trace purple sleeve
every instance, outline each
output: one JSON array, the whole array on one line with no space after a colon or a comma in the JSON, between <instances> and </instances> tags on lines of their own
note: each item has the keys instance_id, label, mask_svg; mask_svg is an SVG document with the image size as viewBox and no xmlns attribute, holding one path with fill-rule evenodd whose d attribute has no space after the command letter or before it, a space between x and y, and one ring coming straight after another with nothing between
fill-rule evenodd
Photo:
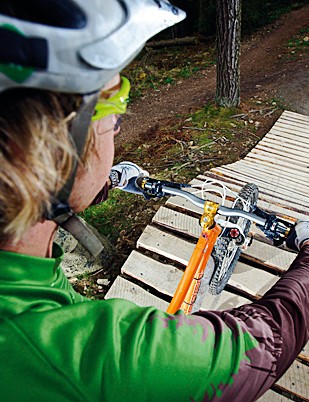
<instances>
[{"instance_id":1,"label":"purple sleeve","mask_svg":"<svg viewBox=\"0 0 309 402\"><path fill-rule=\"evenodd\" d=\"M216 314L219 320L223 322L234 331L238 327L242 329L243 333L248 332L258 343L257 347L247 352L248 362L242 366L238 375L233 377L233 383L232 387L225 389L220 401L231 401L237 394L240 400L252 401L257 399L264 393L280 378L293 362L308 340L309 334L309 244L302 249L289 269L267 293L258 301L233 309L220 312L202 312L196 313L209 320L210 314ZM219 338L223 335L218 327L216 332ZM217 401L216 397L212 401Z\"/></svg>"},{"instance_id":2,"label":"purple sleeve","mask_svg":"<svg viewBox=\"0 0 309 402\"><path fill-rule=\"evenodd\" d=\"M301 250L289 269L277 283L258 301L252 304L252 307L264 313L278 329L278 331L282 339L282 348L280 356L277 363L276 373L277 379L281 377L300 352L308 340L309 336L309 245L305 245Z\"/></svg>"}]
</instances>

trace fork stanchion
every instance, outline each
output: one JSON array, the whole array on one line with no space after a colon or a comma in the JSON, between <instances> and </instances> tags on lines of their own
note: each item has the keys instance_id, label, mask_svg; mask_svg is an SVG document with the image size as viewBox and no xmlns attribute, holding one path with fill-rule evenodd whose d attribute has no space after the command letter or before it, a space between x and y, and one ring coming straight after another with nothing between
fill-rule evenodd
<instances>
[{"instance_id":1,"label":"fork stanchion","mask_svg":"<svg viewBox=\"0 0 309 402\"><path fill-rule=\"evenodd\" d=\"M220 225L215 225L215 227L211 229L203 229L186 269L179 283L173 298L167 310L167 313L172 314L176 313L179 309L183 309L186 314L190 314L199 288L201 279L204 273L208 261L216 241L221 231Z\"/></svg>"}]
</instances>

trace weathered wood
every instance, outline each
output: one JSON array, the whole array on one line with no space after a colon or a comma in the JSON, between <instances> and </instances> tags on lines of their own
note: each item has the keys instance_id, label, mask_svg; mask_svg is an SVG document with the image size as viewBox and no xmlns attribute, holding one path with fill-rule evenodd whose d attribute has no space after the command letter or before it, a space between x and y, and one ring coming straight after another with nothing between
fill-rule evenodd
<instances>
[{"instance_id":1,"label":"weathered wood","mask_svg":"<svg viewBox=\"0 0 309 402\"><path fill-rule=\"evenodd\" d=\"M138 241L138 246L143 246L142 242L147 242L149 248L152 242L154 247L150 251L156 251L163 255L164 251L159 251L157 247L162 247L166 252L165 256L186 265L195 245L190 243L191 247L187 246L187 242L181 239L175 239L173 235L169 233L162 232L155 228L148 226ZM275 269L274 273L279 272L284 272L291 264L295 257L294 253L265 244L255 240L252 245L242 252L243 256L267 267ZM196 239L200 236L201 230L198 219L177 212L161 207L154 217L152 221L161 226L172 230L176 233L184 233ZM177 250L175 251L175 242L177 245ZM175 252L177 256L171 257Z\"/></svg>"},{"instance_id":2,"label":"weathered wood","mask_svg":"<svg viewBox=\"0 0 309 402\"><path fill-rule=\"evenodd\" d=\"M276 125L268 132L264 138L268 138L269 135L277 134L276 135L279 140L279 138L283 141L286 134L288 134L295 138L294 139L294 140L297 138L295 145L303 144L307 148L309 144L307 134L308 136L308 129L306 130L303 128L292 126L288 126L281 124L283 125L277 124L279 125Z\"/></svg>"},{"instance_id":3,"label":"weathered wood","mask_svg":"<svg viewBox=\"0 0 309 402\"><path fill-rule=\"evenodd\" d=\"M286 166L292 168L298 167L299 170L303 170L309 173L309 171L308 162L307 162L300 160L294 160L292 161L288 159L283 156L273 154L257 149L254 148L247 157L252 157L268 161L271 161L273 164Z\"/></svg>"},{"instance_id":4,"label":"weathered wood","mask_svg":"<svg viewBox=\"0 0 309 402\"><path fill-rule=\"evenodd\" d=\"M261 143L254 148L259 150L264 151L273 155L283 156L291 161L299 161L303 162L308 163L308 155L306 152L302 152L288 149L282 144L281 147L275 146L271 144L270 144Z\"/></svg>"},{"instance_id":5,"label":"weathered wood","mask_svg":"<svg viewBox=\"0 0 309 402\"><path fill-rule=\"evenodd\" d=\"M271 177L268 183L266 180L268 179L255 175L254 179L249 173L240 172L227 166L228 167L216 168L211 171L217 174L222 173L224 176L229 177L244 185L251 182L255 183L258 187L260 193L264 195L269 195L273 199L279 200L277 201L283 204L292 207L296 205L303 207L308 205L308 196L298 194L285 186L280 186L280 182L276 181L273 185ZM292 198L293 202L290 201Z\"/></svg>"},{"instance_id":6,"label":"weathered wood","mask_svg":"<svg viewBox=\"0 0 309 402\"><path fill-rule=\"evenodd\" d=\"M309 125L309 116L308 116L294 112L286 110L282 113L282 117L286 117L290 119L295 119L297 121L304 121L308 123Z\"/></svg>"},{"instance_id":7,"label":"weathered wood","mask_svg":"<svg viewBox=\"0 0 309 402\"><path fill-rule=\"evenodd\" d=\"M153 306L161 310L165 311L168 307L168 303L158 297L151 294L139 286L125 279L120 276L118 276L111 287L107 293L105 297L106 300L114 298L119 298L131 301L140 306L145 307Z\"/></svg>"},{"instance_id":8,"label":"weathered wood","mask_svg":"<svg viewBox=\"0 0 309 402\"><path fill-rule=\"evenodd\" d=\"M298 129L304 131L309 131L309 127L308 129L309 124L306 122L302 120L297 120L288 118L284 116L282 118L278 118L280 119L275 123L275 126L282 128L295 129L293 128Z\"/></svg>"},{"instance_id":9,"label":"weathered wood","mask_svg":"<svg viewBox=\"0 0 309 402\"><path fill-rule=\"evenodd\" d=\"M144 248L148 250L159 254L167 258L180 263L186 266L190 258L195 247L195 243L192 243L177 237L170 233L161 230L155 227L148 225L145 229L140 237L137 242L137 248Z\"/></svg>"},{"instance_id":10,"label":"weathered wood","mask_svg":"<svg viewBox=\"0 0 309 402\"><path fill-rule=\"evenodd\" d=\"M285 397L272 390L269 390L261 397L256 401L259 402L289 402L292 400L290 399Z\"/></svg>"},{"instance_id":11,"label":"weathered wood","mask_svg":"<svg viewBox=\"0 0 309 402\"><path fill-rule=\"evenodd\" d=\"M183 272L171 265L161 263L135 251L133 251L122 268L123 273L150 286L160 292L171 297L173 296ZM202 305L202 309L215 310L223 310L249 303L248 299L233 294L226 291L223 291L219 296L213 296L209 294L204 298Z\"/></svg>"},{"instance_id":12,"label":"weathered wood","mask_svg":"<svg viewBox=\"0 0 309 402\"><path fill-rule=\"evenodd\" d=\"M302 195L308 193L308 187L304 180L299 179L291 177L286 174L282 174L279 172L270 170L266 167L261 167L256 164L251 164L243 161L239 161L232 164L226 165L225 167L234 171L250 175L253 180L253 184L255 178L260 178L264 180L277 185L281 187L285 186L290 189L293 189L296 194L300 194Z\"/></svg>"},{"instance_id":13,"label":"weathered wood","mask_svg":"<svg viewBox=\"0 0 309 402\"><path fill-rule=\"evenodd\" d=\"M284 375L276 384L286 389L291 391L295 394L304 398L304 400L309 400L309 367L302 363L295 360L290 367Z\"/></svg>"},{"instance_id":14,"label":"weathered wood","mask_svg":"<svg viewBox=\"0 0 309 402\"><path fill-rule=\"evenodd\" d=\"M309 124L308 116L303 114L294 113L289 111L284 111L278 120L282 121L299 123L300 124Z\"/></svg>"},{"instance_id":15,"label":"weathered wood","mask_svg":"<svg viewBox=\"0 0 309 402\"><path fill-rule=\"evenodd\" d=\"M296 144L295 140L291 140L290 138L284 138L268 133L260 143L270 143L275 144L279 146L283 146L284 147L290 151L294 150L299 151L306 153L309 148L309 144L305 144L301 142Z\"/></svg>"},{"instance_id":16,"label":"weathered wood","mask_svg":"<svg viewBox=\"0 0 309 402\"><path fill-rule=\"evenodd\" d=\"M297 141L303 142L307 144L308 140L307 133L305 129L301 127L290 126L286 125L282 125L282 127L280 124L273 126L273 128L269 131L272 133L277 133L278 135L285 134L290 134L294 135L294 138L297 138Z\"/></svg>"},{"instance_id":17,"label":"weathered wood","mask_svg":"<svg viewBox=\"0 0 309 402\"><path fill-rule=\"evenodd\" d=\"M172 234L161 231L156 228L149 226L148 225L138 241L138 246L157 253L174 261L182 262L186 266L194 249L195 245L185 240L181 240ZM254 268L253 268L246 264L238 262L235 270L229 283L232 286L248 294L248 296L255 297L262 295L278 280L278 277L264 271ZM166 225L166 220L164 215L164 220Z\"/></svg>"},{"instance_id":18,"label":"weathered wood","mask_svg":"<svg viewBox=\"0 0 309 402\"><path fill-rule=\"evenodd\" d=\"M270 212L280 216L285 219L289 220L289 218L300 219L304 217L304 214L308 214L308 208L301 207L289 207L279 202L276 198L260 193L260 198L257 205L262 209L266 211L266 212ZM226 183L228 187L237 192L241 190L242 186L236 184L236 181L221 174L218 179ZM196 182L193 179L192 182Z\"/></svg>"},{"instance_id":19,"label":"weathered wood","mask_svg":"<svg viewBox=\"0 0 309 402\"><path fill-rule=\"evenodd\" d=\"M273 175L280 178L281 177L289 179L294 182L303 186L309 179L309 175L303 172L294 170L294 172L286 168L282 167L278 168L269 163L255 160L256 159L245 158L244 160L235 162L240 166L246 166L252 169L256 169L257 171L261 171L265 172L271 176ZM293 178L293 173L295 174Z\"/></svg>"},{"instance_id":20,"label":"weathered wood","mask_svg":"<svg viewBox=\"0 0 309 402\"><path fill-rule=\"evenodd\" d=\"M274 138L278 140L286 140L290 142L294 142L295 143L297 139L299 140L298 143L300 143L306 148L308 148L309 142L302 139L298 139L298 136L294 137L296 136L293 134L285 133L278 131L274 128L267 134L267 138Z\"/></svg>"},{"instance_id":21,"label":"weathered wood","mask_svg":"<svg viewBox=\"0 0 309 402\"><path fill-rule=\"evenodd\" d=\"M281 179L280 176L273 175L269 178L267 174L262 171L257 170L252 167L251 168L247 166L241 168L237 165L231 166L229 165L224 168L231 172L241 175L247 183L253 183L257 184L260 190L263 186L268 185L268 190L272 189L272 193L280 193L284 196L286 191L292 192L294 199L303 200L304 195L308 191L306 186L302 184L293 182L287 178L285 179ZM290 201L291 198L287 199Z\"/></svg>"}]
</instances>

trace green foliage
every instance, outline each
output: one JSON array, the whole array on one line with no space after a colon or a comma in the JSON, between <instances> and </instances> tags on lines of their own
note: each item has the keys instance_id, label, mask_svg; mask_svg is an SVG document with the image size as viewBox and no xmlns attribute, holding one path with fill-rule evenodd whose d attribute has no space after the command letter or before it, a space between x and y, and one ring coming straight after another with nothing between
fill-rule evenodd
<instances>
[{"instance_id":1,"label":"green foliage","mask_svg":"<svg viewBox=\"0 0 309 402\"><path fill-rule=\"evenodd\" d=\"M301 29L297 35L295 35L288 41L287 46L292 54L300 52L304 53L308 53L309 45L309 27L303 29Z\"/></svg>"},{"instance_id":2,"label":"green foliage","mask_svg":"<svg viewBox=\"0 0 309 402\"><path fill-rule=\"evenodd\" d=\"M203 136L208 135L212 136L215 131L227 137L234 134L238 130L243 130L244 126L243 122L230 118L239 113L239 109L232 107L230 108L217 106L213 103L209 103L202 108L196 111L191 117L193 124L197 127L204 128L205 130L204 134L198 134L199 140L200 141L204 142Z\"/></svg>"},{"instance_id":3,"label":"green foliage","mask_svg":"<svg viewBox=\"0 0 309 402\"><path fill-rule=\"evenodd\" d=\"M132 83L130 98L132 100L143 95L149 89L158 90L165 85L172 85L181 80L194 76L199 70L204 69L215 63L214 49L208 46L207 49L194 47L194 52L191 45L186 47L172 47L168 53L165 49L153 50L145 49L141 54L139 58L132 63L124 70L123 75L129 78Z\"/></svg>"},{"instance_id":4,"label":"green foliage","mask_svg":"<svg viewBox=\"0 0 309 402\"><path fill-rule=\"evenodd\" d=\"M109 198L104 202L86 209L81 215L82 218L86 220L89 224L93 226L103 235L109 238L112 243L115 243L118 238L121 231L127 229L132 226L133 216L128 215L128 210L129 206L133 206L137 199L136 195L120 191L121 190L114 190L109 192Z\"/></svg>"}]
</instances>

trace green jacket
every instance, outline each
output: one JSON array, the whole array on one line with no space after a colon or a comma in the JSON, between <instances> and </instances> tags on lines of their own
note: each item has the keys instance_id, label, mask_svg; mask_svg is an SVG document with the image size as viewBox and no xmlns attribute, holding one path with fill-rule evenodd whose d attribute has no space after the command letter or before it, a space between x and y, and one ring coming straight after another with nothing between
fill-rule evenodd
<instances>
[{"instance_id":1,"label":"green jacket","mask_svg":"<svg viewBox=\"0 0 309 402\"><path fill-rule=\"evenodd\" d=\"M249 401L248 391L253 398L265 391L276 380L268 375L275 371L273 366L280 354L279 348L281 344L275 324L265 325L263 314L247 306L240 312L210 312L200 315L186 316L180 311L173 317L152 307L142 308L124 300L90 301L75 292L64 275L60 266L63 251L58 247L54 247L54 258L47 259L0 251L0 400L9 402L20 401L68 402L79 401L146 401L206 401L210 400L231 401Z\"/></svg>"}]
</instances>

